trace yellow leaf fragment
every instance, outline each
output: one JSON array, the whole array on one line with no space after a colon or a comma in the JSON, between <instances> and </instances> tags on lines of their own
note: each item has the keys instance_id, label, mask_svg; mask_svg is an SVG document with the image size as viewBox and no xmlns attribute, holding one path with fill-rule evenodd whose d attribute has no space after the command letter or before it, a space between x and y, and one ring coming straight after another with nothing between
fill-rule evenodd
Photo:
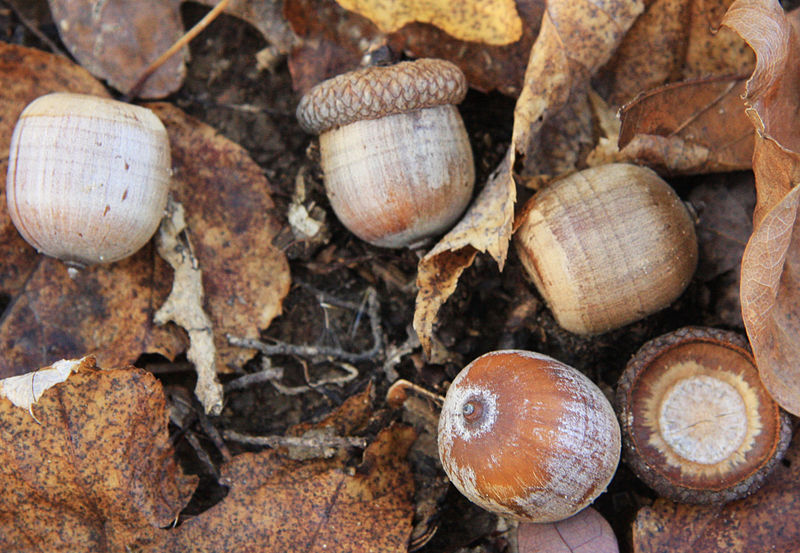
<instances>
[{"instance_id":1,"label":"yellow leaf fragment","mask_svg":"<svg viewBox=\"0 0 800 553\"><path fill-rule=\"evenodd\" d=\"M518 41L522 34L522 23L513 0L466 0L458 2L443 0L336 0L342 7L368 18L384 32L388 33L396 31L409 23L418 22L431 24L443 30L457 39L494 45L504 45Z\"/></svg>"}]
</instances>

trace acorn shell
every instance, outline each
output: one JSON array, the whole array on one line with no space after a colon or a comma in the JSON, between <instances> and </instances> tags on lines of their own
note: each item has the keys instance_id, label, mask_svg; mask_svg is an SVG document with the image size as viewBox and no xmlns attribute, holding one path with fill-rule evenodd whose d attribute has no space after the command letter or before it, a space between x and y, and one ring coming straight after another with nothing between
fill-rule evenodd
<instances>
[{"instance_id":1,"label":"acorn shell","mask_svg":"<svg viewBox=\"0 0 800 553\"><path fill-rule=\"evenodd\" d=\"M599 388L580 372L550 357L529 351L507 350L485 354L471 363L459 373L448 390L439 423L439 454L446 472L456 487L472 501L486 509L511 518L535 522L553 522L567 518L588 505L606 489L618 466L620 451L620 430L612 407Z\"/></svg>"},{"instance_id":2,"label":"acorn shell","mask_svg":"<svg viewBox=\"0 0 800 553\"><path fill-rule=\"evenodd\" d=\"M732 332L704 327L686 327L648 341L630 360L619 381L616 401L624 439L625 459L639 478L663 496L678 501L693 503L720 503L743 497L758 489L783 456L791 438L791 421L763 387L746 338Z\"/></svg>"},{"instance_id":3,"label":"acorn shell","mask_svg":"<svg viewBox=\"0 0 800 553\"><path fill-rule=\"evenodd\" d=\"M80 265L112 262L128 256L140 249L154 234L163 216L169 188L171 165L169 140L162 122L148 109L104 98L70 93L54 93L39 98L27 106L20 116L11 139L6 191L9 213L14 224L24 239L41 253Z\"/></svg>"}]
</instances>

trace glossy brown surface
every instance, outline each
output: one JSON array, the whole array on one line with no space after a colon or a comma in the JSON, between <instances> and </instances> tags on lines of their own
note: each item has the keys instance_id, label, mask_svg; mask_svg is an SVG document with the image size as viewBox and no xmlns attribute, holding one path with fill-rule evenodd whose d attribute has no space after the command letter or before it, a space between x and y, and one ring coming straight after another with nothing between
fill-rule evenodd
<instances>
[{"instance_id":1,"label":"glossy brown surface","mask_svg":"<svg viewBox=\"0 0 800 553\"><path fill-rule=\"evenodd\" d=\"M448 391L439 424L439 451L444 467L456 487L470 499L485 508L514 518L539 522L549 522L564 519L589 504L604 490L614 473L618 462L620 445L619 429L611 407L598 388L580 372L549 357L531 352L509 350L489 353L475 360L458 375Z\"/></svg>"}]
</instances>

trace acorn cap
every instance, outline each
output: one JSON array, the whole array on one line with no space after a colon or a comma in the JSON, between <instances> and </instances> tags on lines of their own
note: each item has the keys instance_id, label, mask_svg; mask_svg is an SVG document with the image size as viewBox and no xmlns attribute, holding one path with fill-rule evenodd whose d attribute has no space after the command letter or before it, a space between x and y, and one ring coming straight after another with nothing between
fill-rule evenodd
<instances>
[{"instance_id":1,"label":"acorn cap","mask_svg":"<svg viewBox=\"0 0 800 553\"><path fill-rule=\"evenodd\" d=\"M366 119L376 119L389 115L443 105L460 103L466 95L467 85L465 76L457 66L444 60L434 59L422 59L388 66L372 66L346 73L320 83L303 96L297 108L296 115L301 126L306 132L319 134L335 127Z\"/></svg>"},{"instance_id":2,"label":"acorn cap","mask_svg":"<svg viewBox=\"0 0 800 553\"><path fill-rule=\"evenodd\" d=\"M617 408L623 434L625 459L639 478L663 496L679 501L694 503L718 503L740 498L756 490L783 456L791 438L791 420L771 398L762 384L746 339L732 332L700 327L686 327L646 343L629 362L619 382L617 393Z\"/></svg>"}]
</instances>

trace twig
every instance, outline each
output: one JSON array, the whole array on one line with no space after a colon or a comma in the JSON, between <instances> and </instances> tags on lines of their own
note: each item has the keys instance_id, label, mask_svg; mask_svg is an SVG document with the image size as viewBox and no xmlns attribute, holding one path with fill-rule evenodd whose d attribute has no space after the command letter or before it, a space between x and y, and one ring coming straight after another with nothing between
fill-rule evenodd
<instances>
[{"instance_id":1,"label":"twig","mask_svg":"<svg viewBox=\"0 0 800 553\"><path fill-rule=\"evenodd\" d=\"M148 79L170 58L193 39L209 25L227 6L230 0L221 0L215 7L208 12L205 16L144 70L140 77L133 86L125 95L126 99L135 98L141 90Z\"/></svg>"},{"instance_id":2,"label":"twig","mask_svg":"<svg viewBox=\"0 0 800 553\"><path fill-rule=\"evenodd\" d=\"M383 344L379 315L379 305L376 291L370 287L368 291L366 306L366 313L370 320L370 325L373 341L373 345L367 350L359 352L349 352L337 347L289 344L279 341L273 344L268 344L256 339L243 338L227 335L228 342L234 346L255 349L266 355L295 355L308 358L316 358L325 357L342 360L350 363L375 359L381 352ZM328 296L322 292L315 291L325 302L358 311L360 305Z\"/></svg>"},{"instance_id":3,"label":"twig","mask_svg":"<svg viewBox=\"0 0 800 553\"><path fill-rule=\"evenodd\" d=\"M281 447L337 448L355 447L364 449L367 445L367 441L365 438L345 436L328 436L320 435L296 437L288 436L254 436L246 435L230 430L225 430L222 435L229 440L247 444L263 446L272 448Z\"/></svg>"}]
</instances>

